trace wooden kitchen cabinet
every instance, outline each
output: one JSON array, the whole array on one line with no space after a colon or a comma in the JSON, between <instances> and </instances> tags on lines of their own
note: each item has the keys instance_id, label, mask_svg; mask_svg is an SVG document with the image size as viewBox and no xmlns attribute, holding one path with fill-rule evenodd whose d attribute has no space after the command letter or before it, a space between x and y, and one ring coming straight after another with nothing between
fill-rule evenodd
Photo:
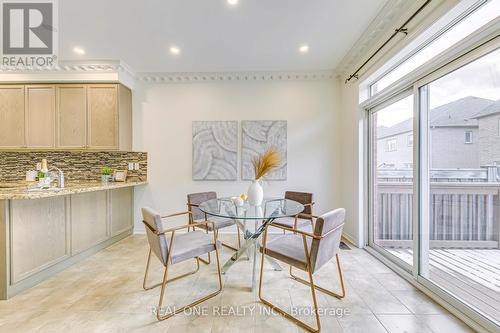
<instances>
[{"instance_id":1,"label":"wooden kitchen cabinet","mask_svg":"<svg viewBox=\"0 0 500 333\"><path fill-rule=\"evenodd\" d=\"M133 229L133 188L123 188L119 189L116 189L109 192L110 196L111 220L111 237L115 236L129 230Z\"/></svg>"},{"instance_id":2,"label":"wooden kitchen cabinet","mask_svg":"<svg viewBox=\"0 0 500 333\"><path fill-rule=\"evenodd\" d=\"M125 187L62 195L53 192L53 196L38 198L36 192L33 198L0 200L0 300L7 299L20 292L37 284L58 272L110 245L130 235L133 229L133 199L134 191L132 187Z\"/></svg>"},{"instance_id":3,"label":"wooden kitchen cabinet","mask_svg":"<svg viewBox=\"0 0 500 333\"><path fill-rule=\"evenodd\" d=\"M62 148L85 148L87 145L87 89L86 85L76 85L71 84L67 85L56 85L56 124L57 134L56 132L57 147Z\"/></svg>"},{"instance_id":4,"label":"wooden kitchen cabinet","mask_svg":"<svg viewBox=\"0 0 500 333\"><path fill-rule=\"evenodd\" d=\"M26 124L27 146L29 148L51 148L55 147L55 85L27 85L25 88Z\"/></svg>"},{"instance_id":5,"label":"wooden kitchen cabinet","mask_svg":"<svg viewBox=\"0 0 500 333\"><path fill-rule=\"evenodd\" d=\"M9 148L21 148L25 146L25 107L24 86L20 85L2 85L0 88L0 147Z\"/></svg>"},{"instance_id":6,"label":"wooden kitchen cabinet","mask_svg":"<svg viewBox=\"0 0 500 333\"><path fill-rule=\"evenodd\" d=\"M69 221L67 218L67 206L66 202L67 198L62 196L44 198L33 200L13 200L10 207L11 221L11 252L12 250L11 279L12 283L14 284L32 275L61 261L69 256Z\"/></svg>"},{"instance_id":7,"label":"wooden kitchen cabinet","mask_svg":"<svg viewBox=\"0 0 500 333\"><path fill-rule=\"evenodd\" d=\"M96 192L91 192L71 195L71 213L72 241L71 254L74 255L83 251L107 239L109 234L108 230L108 218L107 191L100 191Z\"/></svg>"},{"instance_id":8,"label":"wooden kitchen cabinet","mask_svg":"<svg viewBox=\"0 0 500 333\"><path fill-rule=\"evenodd\" d=\"M24 85L0 85L0 149L40 148L45 149L84 149L107 150L132 150L132 94L128 88L119 84L81 84Z\"/></svg>"},{"instance_id":9,"label":"wooden kitchen cabinet","mask_svg":"<svg viewBox=\"0 0 500 333\"><path fill-rule=\"evenodd\" d=\"M117 85L101 85L89 85L87 97L88 99L88 144L89 148L98 149L115 149L119 146L118 109L118 94Z\"/></svg>"}]
</instances>

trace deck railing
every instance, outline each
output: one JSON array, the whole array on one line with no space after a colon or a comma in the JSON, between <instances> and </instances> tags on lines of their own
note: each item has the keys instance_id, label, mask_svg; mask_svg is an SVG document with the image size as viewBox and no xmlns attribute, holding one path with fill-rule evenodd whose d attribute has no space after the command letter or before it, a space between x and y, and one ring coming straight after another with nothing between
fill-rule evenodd
<instances>
[{"instance_id":1,"label":"deck railing","mask_svg":"<svg viewBox=\"0 0 500 333\"><path fill-rule=\"evenodd\" d=\"M500 233L500 210L499 203L500 183L498 179L498 171L497 166L478 169L458 170L432 170L430 187L431 197L429 208L429 236L431 248L441 247L452 248L498 248ZM375 242L382 246L403 247L411 247L413 198L412 170L379 170L377 176L376 217L376 223L374 227Z\"/></svg>"}]
</instances>

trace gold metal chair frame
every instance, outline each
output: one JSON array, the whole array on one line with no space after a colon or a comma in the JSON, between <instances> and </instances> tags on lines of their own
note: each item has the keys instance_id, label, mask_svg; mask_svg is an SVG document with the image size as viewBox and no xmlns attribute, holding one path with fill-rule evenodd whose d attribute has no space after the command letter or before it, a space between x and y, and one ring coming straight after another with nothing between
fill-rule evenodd
<instances>
[{"instance_id":1,"label":"gold metal chair frame","mask_svg":"<svg viewBox=\"0 0 500 333\"><path fill-rule=\"evenodd\" d=\"M218 290L194 301L187 305L185 305L171 313L162 316L161 311L163 303L165 289L167 284L168 283L196 273L200 267L199 261L202 259L198 257L194 258L196 261L196 270L168 279L169 268L171 265L170 260L175 232L181 229L192 227L198 226L202 224L206 225L208 231L208 224L214 222L207 222L194 223L172 228L159 232L155 230L147 223L143 221L144 225L157 235L161 235L171 232L171 236L170 241L163 278L162 282L148 287L147 284L147 278L150 264L152 249L149 249L148 257L144 276L143 285L143 290L150 290L161 285L160 296L158 306L156 310L156 316L159 321L162 321L171 317L183 311L188 308L195 306L215 296L221 292L222 288L222 284L220 264L217 242L217 236L215 232L213 232L213 236L215 247L218 275L218 280L219 286ZM162 219L187 214L191 215L191 212L184 212L163 216L161 216ZM212 226L214 231L216 229Z\"/></svg>"},{"instance_id":2,"label":"gold metal chair frame","mask_svg":"<svg viewBox=\"0 0 500 333\"><path fill-rule=\"evenodd\" d=\"M241 246L240 231L240 227L236 224L235 224L237 228L237 236L238 248L236 248L232 246L221 241L222 246L234 251L238 251L238 250ZM199 204L187 203L188 209L190 213L189 218L189 222L190 224L194 224L191 213L192 207L199 207ZM211 263L211 258L210 253L207 254L208 260L202 259L204 258L199 258L200 261L207 265ZM218 239L218 230L215 229L215 225L212 221L211 223L213 224L213 229L216 234L216 235ZM205 222L209 222L207 213L204 212L205 220ZM207 227L205 230L208 235L209 231ZM193 230L194 232L195 228L193 225ZM200 224L204 224L203 222ZM188 231L189 233L189 229L188 227Z\"/></svg>"},{"instance_id":3,"label":"gold metal chair frame","mask_svg":"<svg viewBox=\"0 0 500 333\"><path fill-rule=\"evenodd\" d=\"M279 225L271 225L274 227L282 229L286 231L291 231L302 235L304 250L306 261L306 266L305 270L308 274L309 282L292 274L292 267L290 264L290 271L289 271L291 278L310 287L313 301L314 311L317 329L294 317L285 311L264 298L262 294L262 286L264 266L264 260L266 249L268 228L264 233L262 245L261 266L259 286L259 299L265 304L299 326L310 332L318 333L321 331L321 327L316 296L316 289L317 289L327 294L340 299L344 298L346 294L342 271L338 254L336 254L336 260L342 292L339 294L314 284L310 255L308 249L306 236L309 237L320 240L344 225L342 224L321 236L314 235L303 231L290 228Z\"/></svg>"}]
</instances>

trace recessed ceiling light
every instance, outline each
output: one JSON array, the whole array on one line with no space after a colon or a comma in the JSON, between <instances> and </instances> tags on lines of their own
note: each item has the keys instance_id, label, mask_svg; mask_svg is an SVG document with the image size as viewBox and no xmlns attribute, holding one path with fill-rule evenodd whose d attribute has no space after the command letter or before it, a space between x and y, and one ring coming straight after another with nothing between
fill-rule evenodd
<instances>
[{"instance_id":1,"label":"recessed ceiling light","mask_svg":"<svg viewBox=\"0 0 500 333\"><path fill-rule=\"evenodd\" d=\"M74 47L73 49L74 53L81 55L84 55L85 54L85 50L82 48L78 47Z\"/></svg>"},{"instance_id":2,"label":"recessed ceiling light","mask_svg":"<svg viewBox=\"0 0 500 333\"><path fill-rule=\"evenodd\" d=\"M232 6L236 6L238 4L238 0L227 0L227 3Z\"/></svg>"},{"instance_id":3,"label":"recessed ceiling light","mask_svg":"<svg viewBox=\"0 0 500 333\"><path fill-rule=\"evenodd\" d=\"M170 53L176 55L180 54L181 50L176 46L171 46L169 50L170 50Z\"/></svg>"},{"instance_id":4,"label":"recessed ceiling light","mask_svg":"<svg viewBox=\"0 0 500 333\"><path fill-rule=\"evenodd\" d=\"M302 53L307 53L309 50L309 46L304 44L305 45L302 45L299 47L299 51Z\"/></svg>"}]
</instances>

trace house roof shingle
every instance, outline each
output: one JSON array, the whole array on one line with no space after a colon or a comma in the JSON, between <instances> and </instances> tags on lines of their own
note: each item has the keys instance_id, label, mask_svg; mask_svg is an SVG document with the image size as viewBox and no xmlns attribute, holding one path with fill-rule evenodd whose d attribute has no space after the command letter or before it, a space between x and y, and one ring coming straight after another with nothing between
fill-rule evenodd
<instances>
[{"instance_id":1,"label":"house roof shingle","mask_svg":"<svg viewBox=\"0 0 500 333\"><path fill-rule=\"evenodd\" d=\"M482 110L473 117L476 119L487 116L500 113L500 99L495 102Z\"/></svg>"},{"instance_id":2,"label":"house roof shingle","mask_svg":"<svg viewBox=\"0 0 500 333\"><path fill-rule=\"evenodd\" d=\"M498 112L500 112L500 100L496 102L491 100L473 96L469 96L464 98L448 103L433 109L430 112L430 121L431 127L464 127L477 126L478 122L476 118ZM381 126L377 128L377 137L379 139L393 136L407 132L410 132L413 128L413 119L408 119L389 127ZM484 112L492 107L487 114ZM492 108L496 105L496 109Z\"/></svg>"}]
</instances>

